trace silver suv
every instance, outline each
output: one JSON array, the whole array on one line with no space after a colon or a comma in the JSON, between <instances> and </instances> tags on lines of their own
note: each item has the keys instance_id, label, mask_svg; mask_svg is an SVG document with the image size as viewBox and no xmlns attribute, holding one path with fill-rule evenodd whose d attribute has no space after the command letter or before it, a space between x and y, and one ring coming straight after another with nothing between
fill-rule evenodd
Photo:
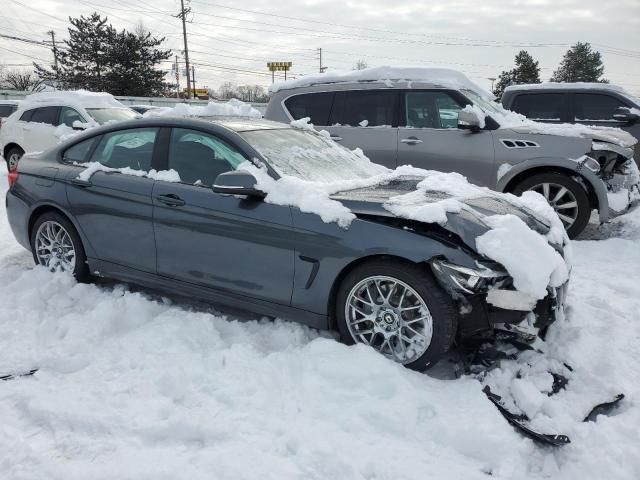
<instances>
[{"instance_id":1,"label":"silver suv","mask_svg":"<svg viewBox=\"0 0 640 480\"><path fill-rule=\"evenodd\" d=\"M274 87L264 118L287 123L307 117L315 126L328 131L334 140L349 148L360 147L371 160L391 168L406 164L421 168L462 173L472 182L498 191L519 194L531 189L543 194L558 213L571 237L578 235L588 223L593 209L598 210L601 223L626 210L634 197L638 197L638 170L633 160L635 138L620 130L538 124L503 109L469 81L459 82L461 74L455 72L455 81L420 79L409 80L402 76L396 80L374 75L368 78L361 70L353 78L324 74L283 83Z\"/></svg>"}]
</instances>

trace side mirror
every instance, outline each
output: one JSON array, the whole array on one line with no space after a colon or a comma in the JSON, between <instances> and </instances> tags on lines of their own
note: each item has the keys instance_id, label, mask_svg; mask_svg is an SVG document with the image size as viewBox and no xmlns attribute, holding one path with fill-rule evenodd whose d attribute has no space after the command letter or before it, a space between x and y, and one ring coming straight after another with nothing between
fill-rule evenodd
<instances>
[{"instance_id":1,"label":"side mirror","mask_svg":"<svg viewBox=\"0 0 640 480\"><path fill-rule=\"evenodd\" d=\"M478 132L484 125L484 119L481 119L476 111L468 109L464 109L459 112L458 117L458 121L457 125L458 129L466 130L470 130L472 132Z\"/></svg>"},{"instance_id":2,"label":"side mirror","mask_svg":"<svg viewBox=\"0 0 640 480\"><path fill-rule=\"evenodd\" d=\"M640 115L633 112L629 109L621 109L620 113L613 114L613 118L617 121L627 123L631 125L636 123L640 119Z\"/></svg>"},{"instance_id":3,"label":"side mirror","mask_svg":"<svg viewBox=\"0 0 640 480\"><path fill-rule=\"evenodd\" d=\"M75 120L72 124L72 129L78 131L82 131L86 129L86 125L81 122L77 120Z\"/></svg>"},{"instance_id":4,"label":"side mirror","mask_svg":"<svg viewBox=\"0 0 640 480\"><path fill-rule=\"evenodd\" d=\"M222 173L216 179L212 188L215 193L234 195L242 195L261 198L265 198L266 194L255 187L257 180L251 173L241 170Z\"/></svg>"}]
</instances>

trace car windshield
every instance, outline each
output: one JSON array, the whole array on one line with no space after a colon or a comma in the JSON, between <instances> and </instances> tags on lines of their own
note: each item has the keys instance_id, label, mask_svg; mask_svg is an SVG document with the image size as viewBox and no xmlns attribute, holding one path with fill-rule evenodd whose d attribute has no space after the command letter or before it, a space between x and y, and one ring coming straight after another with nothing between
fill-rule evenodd
<instances>
[{"instance_id":1,"label":"car windshield","mask_svg":"<svg viewBox=\"0 0 640 480\"><path fill-rule=\"evenodd\" d=\"M500 105L495 102L483 97L479 95L475 92L470 90L462 90L466 97L488 114L496 114L503 115L504 109Z\"/></svg>"},{"instance_id":2,"label":"car windshield","mask_svg":"<svg viewBox=\"0 0 640 480\"><path fill-rule=\"evenodd\" d=\"M386 168L374 164L359 150L352 151L339 145L326 136L313 131L291 128L284 129L268 129L242 132L241 136L258 151L279 174L297 177L304 180L320 182L333 182L337 181L367 178L385 172Z\"/></svg>"},{"instance_id":3,"label":"car windshield","mask_svg":"<svg viewBox=\"0 0 640 480\"><path fill-rule=\"evenodd\" d=\"M134 119L139 117L139 114L128 108L86 108L88 114L97 122L101 125L111 121L121 121Z\"/></svg>"}]
</instances>

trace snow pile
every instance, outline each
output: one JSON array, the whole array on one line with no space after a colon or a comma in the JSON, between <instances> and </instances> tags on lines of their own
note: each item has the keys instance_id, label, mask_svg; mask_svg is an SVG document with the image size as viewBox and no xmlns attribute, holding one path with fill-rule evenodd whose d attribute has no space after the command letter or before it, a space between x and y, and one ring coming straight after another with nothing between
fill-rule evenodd
<instances>
[{"instance_id":1,"label":"snow pile","mask_svg":"<svg viewBox=\"0 0 640 480\"><path fill-rule=\"evenodd\" d=\"M390 66L380 66L366 69L349 71L334 71L320 74L306 75L296 79L274 83L270 88L270 92L275 93L282 90L311 86L315 84L361 82L380 82L391 88L396 87L411 88L411 82L422 82L431 84L435 86L456 89L466 89L474 91L479 95L486 98L495 98L492 94L473 82L461 72L452 69L437 67L412 67Z\"/></svg>"},{"instance_id":2,"label":"snow pile","mask_svg":"<svg viewBox=\"0 0 640 480\"><path fill-rule=\"evenodd\" d=\"M79 109L80 107L89 108L128 108L109 93L103 92L91 92L83 89L72 91L63 91L41 92L28 95L20 105L21 110L54 104L58 105L63 104Z\"/></svg>"},{"instance_id":3,"label":"snow pile","mask_svg":"<svg viewBox=\"0 0 640 480\"><path fill-rule=\"evenodd\" d=\"M294 323L223 314L196 302L185 304L115 283L76 284L70 276L34 269L31 255L16 244L7 225L4 202L0 202L0 273L1 373L41 367L35 376L0 383L0 410L4 418L0 435L0 464L4 478L130 478L249 479L265 477L281 479L391 479L458 478L472 480L545 478L550 480L605 478L628 480L639 478L638 440L640 377L635 359L640 358L640 323L636 320L640 307L640 209L617 220L627 238L573 242L578 252L565 320L550 327L546 342L537 345L545 354L524 353L519 361L504 361L483 380L515 410L526 411L537 429L570 435L572 443L558 450L539 446L517 434L481 392L482 384L470 377L450 381L409 371L362 346L347 347L326 336ZM595 424L581 421L595 404L607 401L621 391L628 396L612 416L600 416ZM564 373L571 379L566 389L549 398L550 370ZM6 172L0 176L0 196L6 192ZM571 373L562 366L563 361L574 367Z\"/></svg>"},{"instance_id":4,"label":"snow pile","mask_svg":"<svg viewBox=\"0 0 640 480\"><path fill-rule=\"evenodd\" d=\"M136 170L129 167L117 168L108 167L99 162L88 162L86 163L76 163L76 165L87 167L87 168L78 174L77 179L85 181L89 181L96 172L117 173L130 176L145 177L160 181L177 183L181 181L178 172L172 169L168 170L158 171L151 169L150 171Z\"/></svg>"},{"instance_id":5,"label":"snow pile","mask_svg":"<svg viewBox=\"0 0 640 480\"><path fill-rule=\"evenodd\" d=\"M143 117L147 118L150 117L176 116L187 117L209 117L216 116L262 118L262 113L249 104L236 99L231 99L226 102L218 102L210 101L206 106L202 106L184 103L176 104L175 107L162 107L154 108L144 113Z\"/></svg>"},{"instance_id":6,"label":"snow pile","mask_svg":"<svg viewBox=\"0 0 640 480\"><path fill-rule=\"evenodd\" d=\"M515 288L519 291L529 295L536 299L543 299L547 294L547 286L560 287L568 280L568 268L561 255L551 247L544 237L531 229L519 218L514 215L497 215L487 217L483 220L492 228L475 240L478 252L498 262L505 267L513 279Z\"/></svg>"}]
</instances>

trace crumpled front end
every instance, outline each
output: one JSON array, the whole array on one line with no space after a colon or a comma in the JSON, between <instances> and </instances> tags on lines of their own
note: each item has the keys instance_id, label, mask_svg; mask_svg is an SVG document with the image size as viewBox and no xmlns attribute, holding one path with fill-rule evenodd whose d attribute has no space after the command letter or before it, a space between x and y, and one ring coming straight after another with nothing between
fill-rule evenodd
<instances>
[{"instance_id":1,"label":"crumpled front end","mask_svg":"<svg viewBox=\"0 0 640 480\"><path fill-rule=\"evenodd\" d=\"M438 282L458 304L459 316L459 331L462 338L466 338L495 329L508 329L527 321L536 329L543 330L552 323L562 318L568 290L569 280L558 287L548 287L546 296L539 300L514 288L512 277L497 263L481 261L477 263L477 270L454 265L443 259L435 259L429 264Z\"/></svg>"},{"instance_id":2,"label":"crumpled front end","mask_svg":"<svg viewBox=\"0 0 640 480\"><path fill-rule=\"evenodd\" d=\"M585 157L582 168L588 168L595 172L603 181L607 187L608 213L610 218L623 214L632 206L640 203L640 174L634 158L634 147L623 147L609 143L593 141L591 150Z\"/></svg>"}]
</instances>

